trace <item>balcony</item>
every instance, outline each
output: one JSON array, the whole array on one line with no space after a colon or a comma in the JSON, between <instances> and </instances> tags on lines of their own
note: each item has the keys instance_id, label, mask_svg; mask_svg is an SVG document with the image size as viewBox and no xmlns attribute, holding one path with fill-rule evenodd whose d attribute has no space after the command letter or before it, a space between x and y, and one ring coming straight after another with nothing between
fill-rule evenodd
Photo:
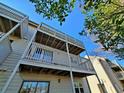
<instances>
[{"instance_id":1,"label":"balcony","mask_svg":"<svg viewBox=\"0 0 124 93\"><path fill-rule=\"evenodd\" d=\"M70 69L70 67L68 61L67 53L59 50L53 49L52 49L49 47L39 44L35 42L33 42L30 47L25 56L21 61L22 66L21 64L21 70L33 68L34 70L34 68L38 70L39 71L41 71L41 68L43 72L45 70L48 74L50 70L51 73L55 72L60 74L61 73L62 75L66 73L68 76ZM81 62L77 61L78 62L72 62L72 70L74 74L74 75L79 76L89 75L94 74L94 71L90 62L85 60L85 62ZM73 55L73 57L77 58L78 56L74 55L76 56ZM72 57L72 54L71 55Z\"/></svg>"},{"instance_id":2,"label":"balcony","mask_svg":"<svg viewBox=\"0 0 124 93\"><path fill-rule=\"evenodd\" d=\"M115 72L116 75L119 80L124 80L124 72L120 71L121 72Z\"/></svg>"},{"instance_id":3,"label":"balcony","mask_svg":"<svg viewBox=\"0 0 124 93\"><path fill-rule=\"evenodd\" d=\"M0 16L2 16L14 21L17 22L21 21L26 15L12 8L1 3L0 4Z\"/></svg>"}]
</instances>

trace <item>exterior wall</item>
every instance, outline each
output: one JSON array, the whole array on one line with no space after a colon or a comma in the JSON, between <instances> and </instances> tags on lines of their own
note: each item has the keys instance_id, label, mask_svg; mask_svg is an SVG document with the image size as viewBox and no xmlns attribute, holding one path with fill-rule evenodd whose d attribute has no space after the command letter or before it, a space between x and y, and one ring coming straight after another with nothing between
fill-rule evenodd
<instances>
[{"instance_id":1,"label":"exterior wall","mask_svg":"<svg viewBox=\"0 0 124 93\"><path fill-rule=\"evenodd\" d=\"M98 85L99 83L95 75L91 76L88 76L87 78L91 92L92 93L101 93L99 88Z\"/></svg>"},{"instance_id":2,"label":"exterior wall","mask_svg":"<svg viewBox=\"0 0 124 93\"><path fill-rule=\"evenodd\" d=\"M8 88L6 93L18 93L21 87L23 80L27 80L38 81L50 81L49 92L50 93L72 93L72 88L71 81L70 77L66 76L59 76L48 74L39 73L41 74L37 73L29 72L22 72L20 73L16 73L16 76L15 76L10 84L9 88ZM74 81L82 81L82 79L80 78L74 78ZM89 91L85 89L86 87L86 85L83 85L85 91ZM60 82L57 81L60 79ZM90 93L88 92L83 92L86 93Z\"/></svg>"},{"instance_id":3,"label":"exterior wall","mask_svg":"<svg viewBox=\"0 0 124 93\"><path fill-rule=\"evenodd\" d=\"M94 58L95 57L90 57L92 61L94 67L98 76L101 81L101 83L105 85L105 90L106 88L107 93L123 93L122 88L120 85L119 81L117 79L111 69L107 63L104 58L98 58L100 57ZM88 76L88 81L90 85L92 92L93 93L103 93L99 91L100 89L99 90L97 84L99 83L96 77L90 76L89 78ZM100 62L99 59L102 59L103 61L104 62ZM96 89L94 90L98 92L94 92L93 88L94 89ZM98 83L95 83L96 82Z\"/></svg>"},{"instance_id":4,"label":"exterior wall","mask_svg":"<svg viewBox=\"0 0 124 93\"><path fill-rule=\"evenodd\" d=\"M28 41L23 39L17 39L13 41L11 45L12 46L12 50L16 52L16 53L23 54L24 51L28 43Z\"/></svg>"},{"instance_id":5,"label":"exterior wall","mask_svg":"<svg viewBox=\"0 0 124 93\"><path fill-rule=\"evenodd\" d=\"M32 73L28 73L24 72L26 73L21 73L21 77L25 80L29 80L44 81L50 81L49 93L72 93L71 81L69 77L56 76L47 74L40 74ZM58 79L62 79L61 80L59 84Z\"/></svg>"},{"instance_id":6,"label":"exterior wall","mask_svg":"<svg viewBox=\"0 0 124 93\"><path fill-rule=\"evenodd\" d=\"M20 73L16 73L9 86L7 89L6 93L18 93L19 90L23 81L23 80L20 75Z\"/></svg>"},{"instance_id":7,"label":"exterior wall","mask_svg":"<svg viewBox=\"0 0 124 93\"><path fill-rule=\"evenodd\" d=\"M0 45L0 65L2 63L9 54L11 51L10 43L8 38L7 38L1 42Z\"/></svg>"},{"instance_id":8,"label":"exterior wall","mask_svg":"<svg viewBox=\"0 0 124 93\"><path fill-rule=\"evenodd\" d=\"M121 85L121 84L114 73L113 72L108 63L104 61L105 62L101 62L102 65L106 72L106 73L110 79L113 85L117 91L118 92L122 92L123 88Z\"/></svg>"},{"instance_id":9,"label":"exterior wall","mask_svg":"<svg viewBox=\"0 0 124 93\"><path fill-rule=\"evenodd\" d=\"M82 82L84 90L84 93L91 93L91 90L89 84L88 86L88 82L86 78L84 78L86 77L82 78ZM96 91L96 93L97 93L97 92Z\"/></svg>"}]
</instances>

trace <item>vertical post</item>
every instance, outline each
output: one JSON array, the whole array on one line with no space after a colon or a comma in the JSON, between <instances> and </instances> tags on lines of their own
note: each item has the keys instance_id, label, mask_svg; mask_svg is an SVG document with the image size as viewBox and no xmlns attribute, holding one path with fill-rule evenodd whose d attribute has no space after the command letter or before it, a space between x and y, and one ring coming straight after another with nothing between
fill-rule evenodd
<instances>
[{"instance_id":1,"label":"vertical post","mask_svg":"<svg viewBox=\"0 0 124 93\"><path fill-rule=\"evenodd\" d=\"M75 93L75 89L73 76L71 63L71 58L70 57L68 45L67 41L66 40L66 47L68 58L70 70L70 74L72 86L72 89L73 93Z\"/></svg>"},{"instance_id":2,"label":"vertical post","mask_svg":"<svg viewBox=\"0 0 124 93\"><path fill-rule=\"evenodd\" d=\"M32 43L32 42L34 39L39 28L41 24L37 27L37 28L32 37L25 50L21 58L22 60L24 58L28 50Z\"/></svg>"}]
</instances>

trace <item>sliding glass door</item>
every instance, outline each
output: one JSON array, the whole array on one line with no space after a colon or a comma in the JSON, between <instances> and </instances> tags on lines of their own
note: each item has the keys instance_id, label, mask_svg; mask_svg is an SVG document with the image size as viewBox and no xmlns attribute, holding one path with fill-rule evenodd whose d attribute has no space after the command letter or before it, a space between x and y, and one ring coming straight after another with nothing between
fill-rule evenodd
<instances>
[{"instance_id":1,"label":"sliding glass door","mask_svg":"<svg viewBox=\"0 0 124 93\"><path fill-rule=\"evenodd\" d=\"M49 82L43 81L24 81L20 90L19 93L49 93Z\"/></svg>"}]
</instances>

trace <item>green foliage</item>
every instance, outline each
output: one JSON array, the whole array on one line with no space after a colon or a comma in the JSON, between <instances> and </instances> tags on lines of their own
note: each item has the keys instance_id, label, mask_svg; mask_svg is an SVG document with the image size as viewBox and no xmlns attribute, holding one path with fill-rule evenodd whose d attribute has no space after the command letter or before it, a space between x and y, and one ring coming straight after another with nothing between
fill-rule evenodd
<instances>
[{"instance_id":1,"label":"green foliage","mask_svg":"<svg viewBox=\"0 0 124 93\"><path fill-rule=\"evenodd\" d=\"M90 6L88 1L91 1L89 0L86 2L84 3L86 3L84 7L86 7L85 10L87 12L87 16L85 20L85 29L86 29L93 34L97 34L98 36L98 40L95 42L100 42L103 46L106 49L104 50L109 50L109 49L113 51L117 56L123 59L124 59L124 2L123 4L121 0L106 0L106 3L105 0L104 1L100 0L96 2L92 0L91 0L93 4L90 4ZM93 11L93 12L91 15L89 11ZM87 4L88 2L88 6Z\"/></svg>"},{"instance_id":2,"label":"green foliage","mask_svg":"<svg viewBox=\"0 0 124 93\"><path fill-rule=\"evenodd\" d=\"M33 3L34 3L36 10L36 11L38 14L42 14L43 16L44 17L50 20L55 19L57 19L60 23L61 26L62 24L65 20L65 19L72 10L74 6L75 0L70 0L72 1L66 0L29 0Z\"/></svg>"},{"instance_id":3,"label":"green foliage","mask_svg":"<svg viewBox=\"0 0 124 93\"><path fill-rule=\"evenodd\" d=\"M86 15L85 22L85 29L89 31L92 34L97 34L98 38L99 39L95 42L100 42L106 50L111 50L124 60L124 1L122 0L77 0L79 3L80 8L82 8L82 13ZM38 14L42 14L43 16L44 17L50 20L55 19L57 19L60 23L61 26L65 19L68 15L73 9L75 5L76 0L30 0L35 6L36 10L36 11ZM79 33L84 35L85 34L84 32L86 31L82 31L82 33Z\"/></svg>"}]
</instances>

